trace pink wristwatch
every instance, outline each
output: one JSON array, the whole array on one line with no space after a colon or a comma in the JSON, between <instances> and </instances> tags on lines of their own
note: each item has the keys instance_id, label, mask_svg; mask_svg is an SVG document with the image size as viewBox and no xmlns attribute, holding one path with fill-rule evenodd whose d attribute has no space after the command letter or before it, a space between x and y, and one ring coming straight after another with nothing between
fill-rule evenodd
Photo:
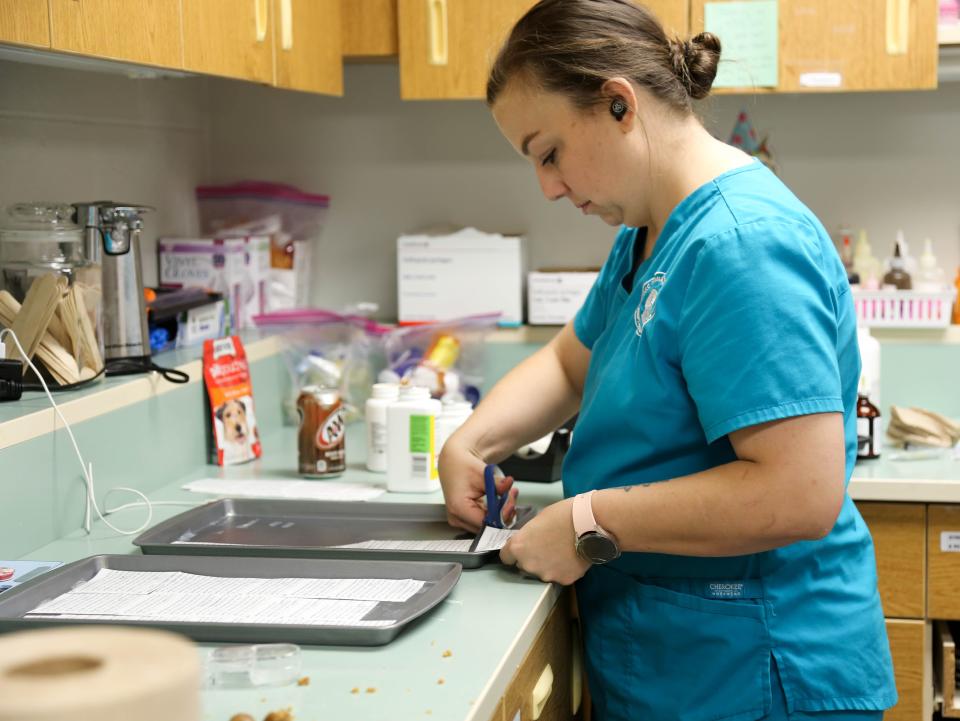
<instances>
[{"instance_id":1,"label":"pink wristwatch","mask_svg":"<svg viewBox=\"0 0 960 721\"><path fill-rule=\"evenodd\" d=\"M574 498L572 509L572 515L576 539L576 551L583 558L594 564L603 564L614 560L620 556L619 546L614 536L603 528L597 523L592 510L592 495L596 492L592 490L578 495Z\"/></svg>"}]
</instances>

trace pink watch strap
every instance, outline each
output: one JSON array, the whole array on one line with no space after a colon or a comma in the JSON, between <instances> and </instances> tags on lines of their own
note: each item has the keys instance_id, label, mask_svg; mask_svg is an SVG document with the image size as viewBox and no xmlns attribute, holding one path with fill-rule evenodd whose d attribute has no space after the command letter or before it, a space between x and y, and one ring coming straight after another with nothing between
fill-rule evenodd
<instances>
[{"instance_id":1,"label":"pink watch strap","mask_svg":"<svg viewBox=\"0 0 960 721\"><path fill-rule=\"evenodd\" d=\"M592 490L585 493L577 495L574 499L572 510L572 514L575 533L577 538L588 532L595 530L597 525L592 509L592 495L596 490Z\"/></svg>"}]
</instances>

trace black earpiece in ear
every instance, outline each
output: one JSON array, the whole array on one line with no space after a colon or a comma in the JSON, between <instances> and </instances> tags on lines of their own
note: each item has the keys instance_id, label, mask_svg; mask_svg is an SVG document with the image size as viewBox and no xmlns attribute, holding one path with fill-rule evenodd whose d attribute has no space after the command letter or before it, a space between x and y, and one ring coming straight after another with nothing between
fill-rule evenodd
<instances>
[{"instance_id":1,"label":"black earpiece in ear","mask_svg":"<svg viewBox=\"0 0 960 721\"><path fill-rule=\"evenodd\" d=\"M622 121L627 111L627 107L624 101L619 98L617 98L612 101L610 108L611 113L617 122Z\"/></svg>"}]
</instances>

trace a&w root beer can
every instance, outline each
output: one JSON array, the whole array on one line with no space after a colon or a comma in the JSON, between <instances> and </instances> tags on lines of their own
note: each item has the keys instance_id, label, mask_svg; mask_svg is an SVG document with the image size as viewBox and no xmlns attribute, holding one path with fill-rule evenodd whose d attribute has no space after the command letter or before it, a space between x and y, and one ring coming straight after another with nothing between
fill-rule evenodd
<instances>
[{"instance_id":1,"label":"a&w root beer can","mask_svg":"<svg viewBox=\"0 0 960 721\"><path fill-rule=\"evenodd\" d=\"M345 426L343 406L338 390L319 386L309 386L303 388L298 396L297 405L300 421L298 442L299 456L299 473L305 477L316 478L327 478L341 475L345 469Z\"/></svg>"}]
</instances>

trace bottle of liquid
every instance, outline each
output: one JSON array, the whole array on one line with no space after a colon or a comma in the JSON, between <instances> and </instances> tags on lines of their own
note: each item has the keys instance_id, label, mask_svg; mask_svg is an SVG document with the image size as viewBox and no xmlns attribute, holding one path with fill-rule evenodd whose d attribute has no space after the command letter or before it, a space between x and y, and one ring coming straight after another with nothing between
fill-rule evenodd
<instances>
[{"instance_id":1,"label":"bottle of liquid","mask_svg":"<svg viewBox=\"0 0 960 721\"><path fill-rule=\"evenodd\" d=\"M911 277L915 277L918 270L918 263L916 257L912 255L903 230L899 229L896 235L896 244L899 245L901 257L904 265L904 269Z\"/></svg>"},{"instance_id":2,"label":"bottle of liquid","mask_svg":"<svg viewBox=\"0 0 960 721\"><path fill-rule=\"evenodd\" d=\"M958 266L957 273L954 283L956 291L956 296L953 313L952 322L954 324L960 324L960 266Z\"/></svg>"},{"instance_id":3,"label":"bottle of liquid","mask_svg":"<svg viewBox=\"0 0 960 721\"><path fill-rule=\"evenodd\" d=\"M865 290L879 290L879 277L880 263L872 253L872 249L868 240L866 230L860 229L853 257L853 268L859 279L861 287Z\"/></svg>"},{"instance_id":4,"label":"bottle of liquid","mask_svg":"<svg viewBox=\"0 0 960 721\"><path fill-rule=\"evenodd\" d=\"M936 257L933 253L931 238L926 238L924 242L924 251L919 260L919 268L915 277L914 290L926 292L942 292L945 288L945 273L938 263Z\"/></svg>"},{"instance_id":5,"label":"bottle of liquid","mask_svg":"<svg viewBox=\"0 0 960 721\"><path fill-rule=\"evenodd\" d=\"M387 408L399 398L399 385L392 383L377 383L372 386L372 395L365 403L365 419L367 434L367 469L374 472L386 473L387 467Z\"/></svg>"},{"instance_id":6,"label":"bottle of liquid","mask_svg":"<svg viewBox=\"0 0 960 721\"><path fill-rule=\"evenodd\" d=\"M849 227L841 224L839 246L838 250L841 260L847 274L848 282L852 285L859 283L859 276L854 269L854 257L852 237L852 232Z\"/></svg>"},{"instance_id":7,"label":"bottle of liquid","mask_svg":"<svg viewBox=\"0 0 960 721\"><path fill-rule=\"evenodd\" d=\"M883 284L892 286L899 290L910 290L912 286L911 277L904 267L904 262L901 256L900 243L895 243L894 256L890 259L890 270L883 276Z\"/></svg>"},{"instance_id":8,"label":"bottle of liquid","mask_svg":"<svg viewBox=\"0 0 960 721\"><path fill-rule=\"evenodd\" d=\"M437 418L436 429L436 444L438 457L441 452L447 440L467 419L473 413L473 407L468 401L443 401L441 415Z\"/></svg>"},{"instance_id":9,"label":"bottle of liquid","mask_svg":"<svg viewBox=\"0 0 960 721\"><path fill-rule=\"evenodd\" d=\"M879 423L880 411L869 399L865 394L859 393L856 409L857 417L858 443L857 459L874 459L880 457L879 434Z\"/></svg>"},{"instance_id":10,"label":"bottle of liquid","mask_svg":"<svg viewBox=\"0 0 960 721\"><path fill-rule=\"evenodd\" d=\"M387 490L391 492L432 492L440 489L437 462L435 427L437 418L441 412L441 402L431 397L430 390L423 387L405 385L400 387L399 399L387 407Z\"/></svg>"}]
</instances>

